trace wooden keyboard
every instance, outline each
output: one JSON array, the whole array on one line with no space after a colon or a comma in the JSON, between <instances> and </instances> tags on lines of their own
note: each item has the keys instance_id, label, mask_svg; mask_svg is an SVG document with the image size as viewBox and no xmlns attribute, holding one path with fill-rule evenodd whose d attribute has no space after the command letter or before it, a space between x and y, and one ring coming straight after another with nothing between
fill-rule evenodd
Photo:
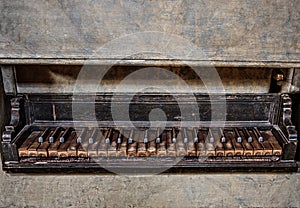
<instances>
[{"instance_id":1,"label":"wooden keyboard","mask_svg":"<svg viewBox=\"0 0 300 208\"><path fill-rule=\"evenodd\" d=\"M149 129L143 128L83 128L75 129L71 127L49 127L47 128L28 130L27 137L23 138L22 135L18 140L18 151L19 157L56 157L60 158L75 157L87 158L98 157L186 157L213 156L224 157L241 156L270 156L274 155L279 156L282 154L282 148L270 129L248 128L170 128L163 129L159 128L153 128Z\"/></svg>"}]
</instances>

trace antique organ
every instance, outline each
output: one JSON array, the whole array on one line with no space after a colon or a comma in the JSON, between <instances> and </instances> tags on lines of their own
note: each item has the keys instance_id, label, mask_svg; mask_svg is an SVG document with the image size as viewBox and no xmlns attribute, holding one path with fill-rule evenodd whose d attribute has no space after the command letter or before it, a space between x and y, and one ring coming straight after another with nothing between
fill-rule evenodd
<instances>
[{"instance_id":1,"label":"antique organ","mask_svg":"<svg viewBox=\"0 0 300 208\"><path fill-rule=\"evenodd\" d=\"M297 93L282 93L278 91L286 86L288 73L296 74L295 70L288 69L238 68L217 68L208 70L216 70L220 76L224 89L223 94L217 91L205 93L205 85L189 66L161 66L154 76L162 76L165 71L176 73L191 86L192 92L171 89L176 81L170 83L170 92L160 92L151 87L152 80L147 84L151 89L144 92L138 90L134 92L130 88L115 92L111 86L119 85L121 80L129 74L145 68L145 66L112 66L102 81L102 91L84 85L93 81L88 78L79 86L84 88L84 93L75 91L69 86L74 86L83 66L43 65L2 66L3 85L6 95L5 100L10 102L7 108L7 116L10 120L6 125L2 137L2 147L3 169L10 172L110 172L123 173L140 172L145 173L178 172L231 171L297 171L297 132L293 122L293 111L299 111L293 108L292 98L298 99ZM128 110L129 120L114 117L114 110L124 111ZM153 110L161 109L154 118L150 118ZM96 70L101 70L101 66L94 65L92 75ZM213 117L214 112L218 118L223 112L222 119ZM142 83L147 82L147 78L141 78ZM256 88L256 92L249 92L251 88ZM161 114L165 115L164 120L159 119ZM58 80L51 78L53 72ZM158 82L173 81L163 79ZM225 76L231 74L230 78Z\"/></svg>"},{"instance_id":2,"label":"antique organ","mask_svg":"<svg viewBox=\"0 0 300 208\"><path fill-rule=\"evenodd\" d=\"M228 171L298 171L300 156L297 131L300 127L300 104L299 13L299 2L287 0L273 2L265 1L241 1L231 0L227 3L206 0L198 1L80 1L74 2L63 0L54 2L6 1L0 4L1 11L0 34L0 84L1 151L3 170L10 172L90 172L141 173Z\"/></svg>"}]
</instances>

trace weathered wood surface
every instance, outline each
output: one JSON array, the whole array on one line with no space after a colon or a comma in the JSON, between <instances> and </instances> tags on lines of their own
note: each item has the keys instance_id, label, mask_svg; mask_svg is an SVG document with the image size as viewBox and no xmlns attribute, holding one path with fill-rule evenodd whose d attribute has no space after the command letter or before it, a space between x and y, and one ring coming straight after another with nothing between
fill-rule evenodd
<instances>
[{"instance_id":1,"label":"weathered wood surface","mask_svg":"<svg viewBox=\"0 0 300 208\"><path fill-rule=\"evenodd\" d=\"M128 176L87 175L10 175L0 172L0 207L127 207L131 208L136 207L218 207L300 207L299 196L300 179L299 174L215 174L183 175L150 175Z\"/></svg>"},{"instance_id":2,"label":"weathered wood surface","mask_svg":"<svg viewBox=\"0 0 300 208\"><path fill-rule=\"evenodd\" d=\"M33 63L83 63L84 58L96 63L102 63L115 59L122 59L126 55L131 60L136 59L152 61L171 58L192 61L203 61L208 60L221 65L251 65L300 66L300 41L299 37L300 23L300 0L229 0L225 2L216 0L178 1L171 0L163 1L154 0L136 1L117 0L113 1L77 1L65 0L57 1L35 0L18 1L2 0L0 4L0 63ZM201 52L194 53L193 47L198 47ZM183 50L192 51L189 55L183 54Z\"/></svg>"}]
</instances>

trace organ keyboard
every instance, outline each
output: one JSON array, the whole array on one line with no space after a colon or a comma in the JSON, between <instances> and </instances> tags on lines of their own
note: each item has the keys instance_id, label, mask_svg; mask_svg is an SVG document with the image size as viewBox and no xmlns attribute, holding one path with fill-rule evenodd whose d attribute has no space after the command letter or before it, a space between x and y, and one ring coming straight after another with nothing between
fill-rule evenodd
<instances>
[{"instance_id":1,"label":"organ keyboard","mask_svg":"<svg viewBox=\"0 0 300 208\"><path fill-rule=\"evenodd\" d=\"M179 128L174 127L161 130L159 128L142 130L132 128L101 128L97 127L76 129L68 127L44 128L33 127L22 133L18 139L14 142L15 144L22 143L18 149L18 153L21 158L39 158L56 157L60 158L73 157L87 158L102 157L130 157L134 156L143 157L190 157L205 156L209 157L214 156L220 157L249 156L271 156L279 158L282 154L282 148L272 132L279 133L274 129L242 128L205 128L201 127Z\"/></svg>"},{"instance_id":2,"label":"organ keyboard","mask_svg":"<svg viewBox=\"0 0 300 208\"><path fill-rule=\"evenodd\" d=\"M6 99L10 98L10 121L2 135L2 154L3 170L10 172L79 172L148 173L228 171L298 171L298 166L296 154L297 146L297 132L292 120L292 99L288 93L242 93L232 92L221 94L217 92L210 94L197 92L154 92L92 92L78 93L62 92L40 93L38 89L41 84L32 77L19 75L24 72L16 69L18 91L24 92L13 95L7 95ZM118 116L125 112L123 106L128 106L128 117ZM156 112L157 118L151 118L152 112ZM220 77L225 79L220 68ZM162 113L166 118L160 120ZM163 113L155 110L162 109ZM267 74L273 72L269 69ZM248 73L253 71L249 69Z\"/></svg>"}]
</instances>

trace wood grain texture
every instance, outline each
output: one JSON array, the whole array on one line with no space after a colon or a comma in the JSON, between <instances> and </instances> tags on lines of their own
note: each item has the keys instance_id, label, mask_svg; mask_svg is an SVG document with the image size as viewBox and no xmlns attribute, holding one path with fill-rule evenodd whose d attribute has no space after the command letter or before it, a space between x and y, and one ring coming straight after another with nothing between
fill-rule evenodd
<instances>
[{"instance_id":1,"label":"wood grain texture","mask_svg":"<svg viewBox=\"0 0 300 208\"><path fill-rule=\"evenodd\" d=\"M29 62L36 59L41 59L40 63L63 60L67 61L89 59L111 60L124 58L124 54L129 55L131 60L164 60L172 57L188 60L207 60L225 62L255 62L259 64L282 63L291 63L299 66L300 58L300 52L299 31L300 27L299 0L230 0L225 3L217 0L177 1L172 0L162 1L155 0L135 1L120 0L112 1L75 1L65 0L57 1L35 0L18 1L2 0L0 4L0 59L2 63L14 63L21 59ZM202 52L191 56L186 56L180 52L195 46ZM118 49L118 40L122 43ZM187 41L191 46L184 46ZM141 42L140 37L146 37Z\"/></svg>"},{"instance_id":2,"label":"wood grain texture","mask_svg":"<svg viewBox=\"0 0 300 208\"><path fill-rule=\"evenodd\" d=\"M251 173L243 174L231 174L165 175L113 176L101 175L10 175L0 172L0 179L1 183L0 188L0 206L5 207L115 207L211 207L300 207L299 196L300 179L299 174L255 174Z\"/></svg>"}]
</instances>

